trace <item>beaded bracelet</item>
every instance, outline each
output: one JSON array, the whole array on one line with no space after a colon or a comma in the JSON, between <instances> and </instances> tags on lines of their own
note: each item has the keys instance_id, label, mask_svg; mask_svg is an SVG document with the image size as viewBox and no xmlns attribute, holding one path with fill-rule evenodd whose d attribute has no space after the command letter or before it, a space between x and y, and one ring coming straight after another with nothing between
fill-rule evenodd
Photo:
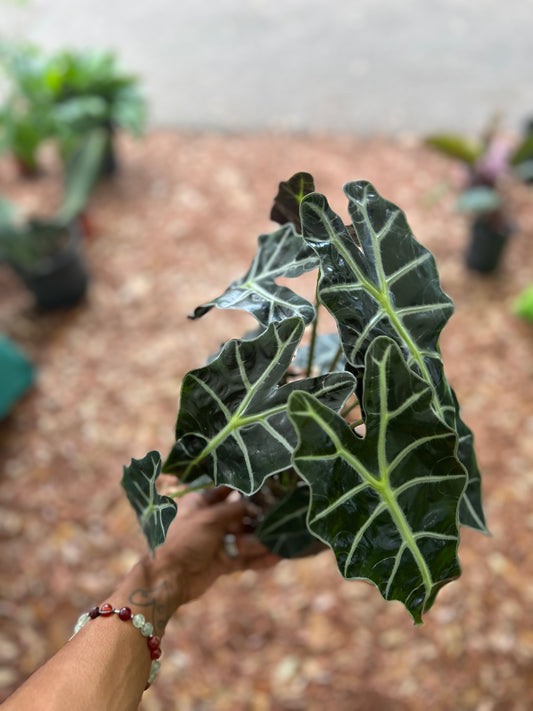
<instances>
[{"instance_id":1,"label":"beaded bracelet","mask_svg":"<svg viewBox=\"0 0 533 711\"><path fill-rule=\"evenodd\" d=\"M160 638L152 634L154 630L152 623L146 621L145 617L141 614L133 614L129 607L123 607L119 609L115 609L110 603L105 603L100 607L96 606L87 612L82 614L78 619L71 639L91 620L100 616L104 617L108 617L115 613L123 621L127 621L131 620L134 627L138 628L141 633L147 640L147 644L152 661L149 675L145 690L153 683L159 671L160 667L159 659L161 655Z\"/></svg>"}]
</instances>

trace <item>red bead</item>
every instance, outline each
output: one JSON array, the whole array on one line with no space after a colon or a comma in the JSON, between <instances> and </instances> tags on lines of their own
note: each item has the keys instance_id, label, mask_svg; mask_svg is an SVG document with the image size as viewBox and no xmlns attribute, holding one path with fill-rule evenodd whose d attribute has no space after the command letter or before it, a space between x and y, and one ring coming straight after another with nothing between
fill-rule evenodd
<instances>
[{"instance_id":1,"label":"red bead","mask_svg":"<svg viewBox=\"0 0 533 711\"><path fill-rule=\"evenodd\" d=\"M120 619L124 621L128 621L130 620L132 616L132 612L130 608L128 607L122 607L119 611L118 615Z\"/></svg>"},{"instance_id":2,"label":"red bead","mask_svg":"<svg viewBox=\"0 0 533 711\"><path fill-rule=\"evenodd\" d=\"M161 641L159 637L155 636L152 636L147 638L147 642L149 649L155 649L159 647Z\"/></svg>"},{"instance_id":3,"label":"red bead","mask_svg":"<svg viewBox=\"0 0 533 711\"><path fill-rule=\"evenodd\" d=\"M158 647L154 649L150 649L151 660L152 659L159 659L162 653L161 649Z\"/></svg>"},{"instance_id":4,"label":"red bead","mask_svg":"<svg viewBox=\"0 0 533 711\"><path fill-rule=\"evenodd\" d=\"M100 607L100 615L107 616L111 615L113 612L113 607L110 603L106 603Z\"/></svg>"},{"instance_id":5,"label":"red bead","mask_svg":"<svg viewBox=\"0 0 533 711\"><path fill-rule=\"evenodd\" d=\"M94 619L99 616L100 612L99 608L100 607L96 606L92 608L91 608L88 614L91 619Z\"/></svg>"}]
</instances>

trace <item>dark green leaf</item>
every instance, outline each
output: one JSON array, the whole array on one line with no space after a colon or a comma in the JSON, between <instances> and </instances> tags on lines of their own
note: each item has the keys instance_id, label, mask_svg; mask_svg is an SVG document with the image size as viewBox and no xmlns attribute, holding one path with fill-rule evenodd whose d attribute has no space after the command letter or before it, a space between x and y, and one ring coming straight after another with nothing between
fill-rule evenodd
<instances>
[{"instance_id":1,"label":"dark green leaf","mask_svg":"<svg viewBox=\"0 0 533 711\"><path fill-rule=\"evenodd\" d=\"M59 215L67 223L79 216L86 206L101 170L102 162L108 139L108 132L101 128L96 128L81 138L77 149L70 158L66 167L65 194L62 206Z\"/></svg>"},{"instance_id":2,"label":"dark green leaf","mask_svg":"<svg viewBox=\"0 0 533 711\"><path fill-rule=\"evenodd\" d=\"M474 438L471 431L461 418L458 401L454 391L452 390L456 411L456 427L458 435L458 444L457 457L468 473L468 484L464 492L459 509L459 524L487 533L485 517L482 502L481 477L474 448Z\"/></svg>"},{"instance_id":3,"label":"dark green leaf","mask_svg":"<svg viewBox=\"0 0 533 711\"><path fill-rule=\"evenodd\" d=\"M316 268L318 263L315 253L306 244L300 235L296 233L292 224L288 224L272 233L261 235L258 241L258 251L247 274L231 284L221 296L196 308L194 312L189 318L195 319L201 317L215 306L221 309L243 309L252 314L262 326L267 327L270 323L294 316L300 316L307 325L314 319L315 313L314 307L305 299L286 287L278 285L275 280L279 277L297 277Z\"/></svg>"},{"instance_id":4,"label":"dark green leaf","mask_svg":"<svg viewBox=\"0 0 533 711\"><path fill-rule=\"evenodd\" d=\"M279 387L303 334L304 324L300 318L291 318L279 323L274 323L260 336L252 341L232 340L225 345L217 358L205 367L188 373L183 380L180 406L176 427L176 442L164 466L164 471L178 474L184 483L203 473L208 474L216 485L226 484L247 494L252 494L260 488L266 478L289 467L296 436L286 412L289 394L297 389L311 391L331 407L339 410L353 391L354 379L350 374L340 373L300 380Z\"/></svg>"},{"instance_id":5,"label":"dark green leaf","mask_svg":"<svg viewBox=\"0 0 533 711\"><path fill-rule=\"evenodd\" d=\"M299 487L288 493L286 497L268 511L256 532L256 536L265 546L278 555L285 558L294 558L303 557L321 544L310 532L307 526L307 516L310 500L309 487Z\"/></svg>"},{"instance_id":6,"label":"dark green leaf","mask_svg":"<svg viewBox=\"0 0 533 711\"><path fill-rule=\"evenodd\" d=\"M364 409L367 416L365 438L357 437L343 419L307 393L294 392L289 401L289 414L298 432L298 446L294 454L294 466L311 488L311 508L307 524L312 532L334 550L341 573L348 579L365 579L375 584L386 599L397 599L403 602L417 624L431 606L439 589L461 573L457 558L458 537L457 510L466 481L465 471L455 457L456 433L431 412L432 393L429 385L408 368L397 345L390 338L376 338L367 353L364 381Z\"/></svg>"},{"instance_id":7,"label":"dark green leaf","mask_svg":"<svg viewBox=\"0 0 533 711\"><path fill-rule=\"evenodd\" d=\"M161 472L161 458L159 452L151 451L143 459L132 459L130 466L124 466L124 473L121 483L134 510L152 551L165 541L167 531L177 512L177 506L174 500L166 496L161 496L157 492L155 483Z\"/></svg>"},{"instance_id":8,"label":"dark green leaf","mask_svg":"<svg viewBox=\"0 0 533 711\"><path fill-rule=\"evenodd\" d=\"M292 223L298 232L301 232L300 211L300 205L304 196L315 191L314 180L310 173L301 172L294 175L287 181L280 182L278 192L275 198L270 217L274 221L282 225L288 222Z\"/></svg>"},{"instance_id":9,"label":"dark green leaf","mask_svg":"<svg viewBox=\"0 0 533 711\"><path fill-rule=\"evenodd\" d=\"M435 260L431 252L418 243L412 234L404 214L398 207L382 198L371 184L365 181L346 184L344 189L349 201L349 211L360 242L360 248L348 235L340 218L330 209L325 197L316 194L304 199L302 206L303 234L308 243L314 247L321 260L320 298L336 319L345 352L360 382L366 352L372 340L381 335L389 336L399 345L410 367L428 382L433 389L433 410L450 426L468 429L464 423L456 423L457 409L451 389L444 373L438 342L440 332L453 312L453 302L441 289ZM479 471L475 462L472 438L463 437L458 455L473 482L466 495L479 491ZM464 514L471 504L478 513L482 503L465 502ZM467 525L473 525L473 517L469 516Z\"/></svg>"},{"instance_id":10,"label":"dark green leaf","mask_svg":"<svg viewBox=\"0 0 533 711\"><path fill-rule=\"evenodd\" d=\"M441 359L437 344L440 332L453 312L453 302L441 290L434 256L414 238L404 215L398 207L382 198L371 184L364 180L346 184L344 189L349 201L349 210L361 247L351 238L341 220L330 208L324 196L316 194L306 197L302 204L303 237L316 251L321 261L320 298L336 319L347 360L360 370L363 366L366 350L373 339L380 335L386 335L394 339L401 348L409 364L437 390L442 379Z\"/></svg>"}]
</instances>

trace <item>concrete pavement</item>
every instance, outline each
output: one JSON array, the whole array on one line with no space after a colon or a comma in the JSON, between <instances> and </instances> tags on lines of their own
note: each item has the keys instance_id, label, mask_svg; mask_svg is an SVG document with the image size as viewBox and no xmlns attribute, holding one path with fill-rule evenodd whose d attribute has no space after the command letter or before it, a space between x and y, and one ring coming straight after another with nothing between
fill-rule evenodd
<instances>
[{"instance_id":1,"label":"concrete pavement","mask_svg":"<svg viewBox=\"0 0 533 711\"><path fill-rule=\"evenodd\" d=\"M149 0L29 0L20 7L12 0L0 0L0 37L28 39L44 47L83 46L116 49L125 67L141 74L151 105L152 124L196 129L330 131L369 133L426 132L441 129L479 131L494 111L503 112L508 128L516 131L527 114L533 114L533 0L523 0L355 0Z\"/></svg>"}]
</instances>

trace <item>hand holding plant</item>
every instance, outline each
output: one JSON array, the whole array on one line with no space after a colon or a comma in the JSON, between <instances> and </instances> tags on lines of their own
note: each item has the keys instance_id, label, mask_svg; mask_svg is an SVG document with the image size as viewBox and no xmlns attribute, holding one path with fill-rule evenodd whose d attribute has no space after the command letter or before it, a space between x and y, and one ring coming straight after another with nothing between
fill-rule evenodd
<instances>
[{"instance_id":1,"label":"hand holding plant","mask_svg":"<svg viewBox=\"0 0 533 711\"><path fill-rule=\"evenodd\" d=\"M247 274L229 286L225 293L197 308L191 318L200 318L215 308L244 308L258 320L257 335L228 341L211 363L184 376L174 445L162 469L192 488L226 485L250 497L270 502L256 536L276 553L290 558L307 553L318 541L333 549L342 576L348 579L364 579L376 585L386 599L401 600L417 623L431 606L440 587L461 574L458 561L459 524L486 531L472 434L460 417L458 401L445 376L438 343L439 334L453 311L452 301L441 291L434 256L416 241L400 208L383 199L369 182L357 181L344 186L351 222L348 227L315 189L311 175L300 173L281 185L271 216L283 225L272 233L260 236L257 254ZM172 496L161 496L154 487L163 465L159 453L153 452L125 467L123 483L152 549L161 544L177 508ZM318 270L315 304L275 281L280 277L296 278L311 270ZM319 319L326 308L337 324L337 335L319 333Z\"/></svg>"}]
</instances>

